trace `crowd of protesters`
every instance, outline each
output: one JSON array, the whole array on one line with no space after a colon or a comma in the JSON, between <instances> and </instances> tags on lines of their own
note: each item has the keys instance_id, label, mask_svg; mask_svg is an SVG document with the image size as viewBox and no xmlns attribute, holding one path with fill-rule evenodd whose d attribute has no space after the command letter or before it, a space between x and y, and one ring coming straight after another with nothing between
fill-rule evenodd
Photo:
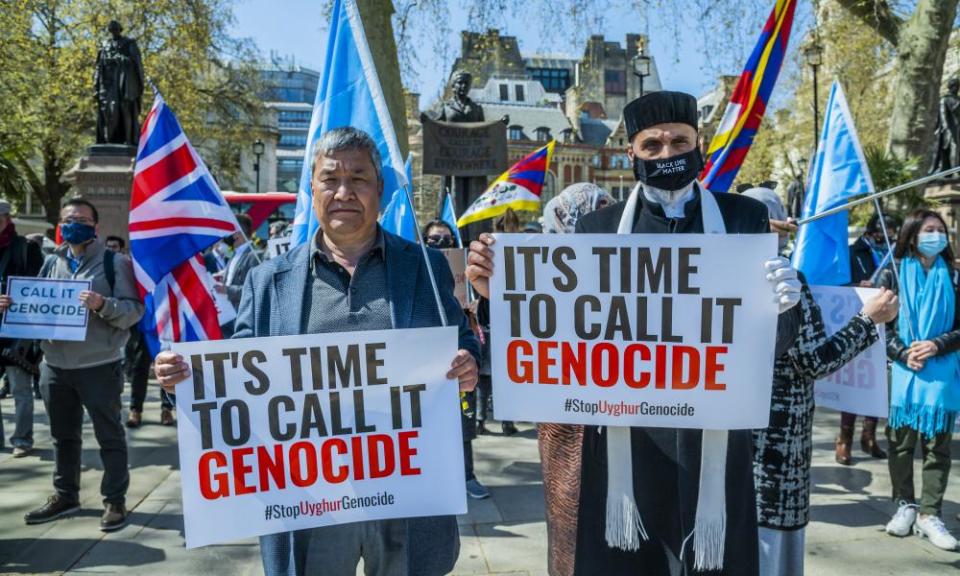
<instances>
[{"instance_id":1,"label":"crowd of protesters","mask_svg":"<svg viewBox=\"0 0 960 576\"><path fill-rule=\"evenodd\" d=\"M960 278L944 220L936 211L914 210L900 225L895 218L875 215L850 250L852 285L880 288L857 315L831 335L810 289L786 260L795 228L775 190L761 186L716 198L698 185L696 102L684 94L664 92L642 97L624 110L638 184L627 202L619 203L604 189L588 183L573 184L546 203L541 218L526 225L510 210L494 223L495 231L558 234L582 232L653 233L778 233L781 255L766 262L770 283L780 309L769 427L761 430L730 432L724 440L723 477L671 485L686 470L713 464L698 431L540 424L538 430L548 525L548 567L551 575L630 574L645 566L651 574L751 574L782 576L802 574L810 506L815 381L839 369L876 342L883 324L890 371L890 414L886 424L887 452L881 446L876 418L864 417L860 447L868 457L888 460L896 512L884 529L894 537L922 536L941 549L956 550L957 542L942 522L942 507L951 465L950 443L960 404ZM17 235L9 203L0 200L0 279L19 276L90 280L92 286L79 296L90 318L85 342L3 340L0 358L14 403L13 457L27 457L33 449L33 406L36 383L50 422L54 456L53 495L24 518L27 524L50 522L79 510L84 411L89 415L103 464L101 530L114 531L127 524L126 492L130 483L122 406L125 379L131 384L126 426L134 430L153 419L143 414L152 357L137 324L144 312L122 237L98 238L99 214L92 203L77 197L66 202L60 214L61 245L45 255L42 241ZM314 163L314 207L322 228L313 241L268 261L249 217L238 214L239 231L220 240L203 255L218 290L238 309L250 311L241 302L280 288L304 293L300 317L239 317L224 328L225 336L243 337L433 326L441 321L412 244L382 230L377 221L382 182L378 150L364 133L350 128L333 130L318 141ZM419 240L427 246L448 319L459 327L458 350L447 375L460 383L466 493L475 500L491 495L475 474L473 443L494 417L490 376L488 282L493 272L493 236L486 234L464 247L454 226L437 219L423 226ZM261 551L266 574L312 573L353 574L360 556L380 574L441 574L451 570L460 546L453 518L370 522L261 537ZM671 528L702 521L696 506L680 506L715 488L720 481L727 545L707 570L692 560L687 535ZM633 491L634 480L644 488L635 500L651 534L636 542L628 534L611 536L608 500L617 474L627 474L619 490ZM453 280L441 250L466 250L471 297L464 303L453 298ZM176 354L162 353L156 360L156 375L168 393L190 370ZM853 466L852 446L856 415L843 413L834 451L838 464ZM673 158L688 176L657 181L648 163ZM419 303L405 326L398 325L389 308L395 298L410 298ZM296 265L306 270L304 284L285 287L283 273ZM173 402L164 392L158 422L175 424ZM916 498L913 464L918 445L923 458L920 497ZM402 286L387 283L388 270L402 264L409 273ZM269 237L282 238L290 232L286 222L273 222ZM616 459L630 455L637 469L618 470ZM519 431L513 422L500 421L503 435ZM10 296L0 294L0 313L13 304Z\"/></svg>"}]
</instances>

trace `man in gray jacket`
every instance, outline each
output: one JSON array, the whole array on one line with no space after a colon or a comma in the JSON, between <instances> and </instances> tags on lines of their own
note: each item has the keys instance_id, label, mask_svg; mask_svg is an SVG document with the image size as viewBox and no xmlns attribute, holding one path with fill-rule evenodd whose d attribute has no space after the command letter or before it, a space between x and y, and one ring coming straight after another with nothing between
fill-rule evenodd
<instances>
[{"instance_id":1,"label":"man in gray jacket","mask_svg":"<svg viewBox=\"0 0 960 576\"><path fill-rule=\"evenodd\" d=\"M338 128L325 133L314 146L313 208L322 229L308 242L253 269L246 278L234 338L415 328L443 325L421 248L381 229L376 220L383 192L382 162L376 145L368 135L354 128ZM453 570L459 550L459 535L455 516L428 517L368 521L267 535L259 538L265 576L321 574L328 576L354 576L362 557L367 576L440 576ZM459 328L458 349L447 377L458 381L461 391L472 391L477 382L479 345L453 292L453 277L443 255L430 249L429 257L448 323ZM160 352L154 365L159 382L171 393L190 371L181 357L171 352ZM459 424L451 433L460 434Z\"/></svg>"},{"instance_id":2,"label":"man in gray jacket","mask_svg":"<svg viewBox=\"0 0 960 576\"><path fill-rule=\"evenodd\" d=\"M121 423L121 395L123 390L122 361L130 327L139 321L144 309L137 291L131 262L127 257L107 250L96 237L98 214L93 204L79 197L66 202L61 211L60 230L65 242L44 263L40 276L49 278L91 280L91 289L80 293L79 300L90 311L85 341L42 341L41 386L53 436L55 468L53 482L55 493L44 505L24 516L27 524L48 522L79 510L83 414L85 408L93 424L104 468L101 488L105 509L100 525L102 531L117 530L126 524L125 496L129 483L125 431ZM10 298L6 296L0 298L0 312L11 304Z\"/></svg>"}]
</instances>

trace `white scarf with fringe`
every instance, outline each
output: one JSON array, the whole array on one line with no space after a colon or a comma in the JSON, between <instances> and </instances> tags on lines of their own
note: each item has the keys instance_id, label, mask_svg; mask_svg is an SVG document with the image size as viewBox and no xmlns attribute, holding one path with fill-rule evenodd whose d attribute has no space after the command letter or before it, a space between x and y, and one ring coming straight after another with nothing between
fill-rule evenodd
<instances>
[{"instance_id":1,"label":"white scarf with fringe","mask_svg":"<svg viewBox=\"0 0 960 576\"><path fill-rule=\"evenodd\" d=\"M716 570L722 568L725 544L726 514L725 487L728 432L720 430L703 430L698 500L693 535L695 556L694 563L696 570ZM605 537L609 546L629 551L637 551L641 542L649 539L634 498L632 448L629 427L607 427L607 450L608 476ZM715 199L699 182L694 185L700 192L704 234L726 234L725 224ZM629 196L617 230L617 234L631 234L642 185L638 183Z\"/></svg>"}]
</instances>

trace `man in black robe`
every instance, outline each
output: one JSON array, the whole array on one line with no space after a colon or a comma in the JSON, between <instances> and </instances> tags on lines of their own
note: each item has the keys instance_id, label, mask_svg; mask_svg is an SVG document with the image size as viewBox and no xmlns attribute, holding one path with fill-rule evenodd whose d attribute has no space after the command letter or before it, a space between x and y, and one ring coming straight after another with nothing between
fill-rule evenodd
<instances>
[{"instance_id":1,"label":"man in black robe","mask_svg":"<svg viewBox=\"0 0 960 576\"><path fill-rule=\"evenodd\" d=\"M695 575L754 576L758 574L758 548L750 429L728 432L725 483L725 542L720 570L702 571L695 569L694 530L700 490L701 445L704 432L692 429L630 428L630 447L633 464L633 495L648 538L629 551L608 544L606 509L608 482L607 446L608 428L584 427L580 499L578 509L575 575L636 576L691 576ZM623 112L630 143L627 152L639 182L633 193L637 196L632 227L633 234L705 233L701 186L696 178L704 163L698 146L696 98L677 92L655 92L641 97L627 105ZM781 310L775 354L785 352L796 338L800 322L793 306L799 301L801 287L787 261L773 258L766 266ZM769 233L768 211L762 203L737 194L712 194L727 234ZM488 281L493 272L491 237L485 236L471 244L467 276L480 294L487 295ZM575 228L579 233L617 233L628 201L586 215Z\"/></svg>"}]
</instances>

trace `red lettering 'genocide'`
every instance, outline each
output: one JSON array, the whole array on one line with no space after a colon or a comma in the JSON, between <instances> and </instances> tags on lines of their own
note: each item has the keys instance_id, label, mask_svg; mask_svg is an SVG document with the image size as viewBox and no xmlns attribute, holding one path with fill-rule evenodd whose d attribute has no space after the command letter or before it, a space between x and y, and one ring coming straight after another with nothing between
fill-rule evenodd
<instances>
[{"instance_id":1,"label":"red lettering 'genocide'","mask_svg":"<svg viewBox=\"0 0 960 576\"><path fill-rule=\"evenodd\" d=\"M723 391L727 385L719 380L726 366L721 361L728 351L728 346L706 346L702 349L693 346L674 344L650 344L634 343L621 347L608 342L592 344L581 342L574 343L543 340L533 342L516 339L509 342L507 348L507 370L509 379L514 383L524 384L596 386L606 388L612 387L621 382L632 389L658 389L691 390L699 387L704 390Z\"/></svg>"},{"instance_id":2,"label":"red lettering 'genocide'","mask_svg":"<svg viewBox=\"0 0 960 576\"><path fill-rule=\"evenodd\" d=\"M319 442L300 441L293 444L236 448L229 451L210 450L202 454L198 463L198 470L201 495L209 500L291 487L308 487L320 482L331 484L383 478L398 474L402 476L418 476L422 471L412 462L419 452L411 443L418 438L419 431L402 431L393 436L386 434L374 434L344 438L329 438Z\"/></svg>"}]
</instances>

